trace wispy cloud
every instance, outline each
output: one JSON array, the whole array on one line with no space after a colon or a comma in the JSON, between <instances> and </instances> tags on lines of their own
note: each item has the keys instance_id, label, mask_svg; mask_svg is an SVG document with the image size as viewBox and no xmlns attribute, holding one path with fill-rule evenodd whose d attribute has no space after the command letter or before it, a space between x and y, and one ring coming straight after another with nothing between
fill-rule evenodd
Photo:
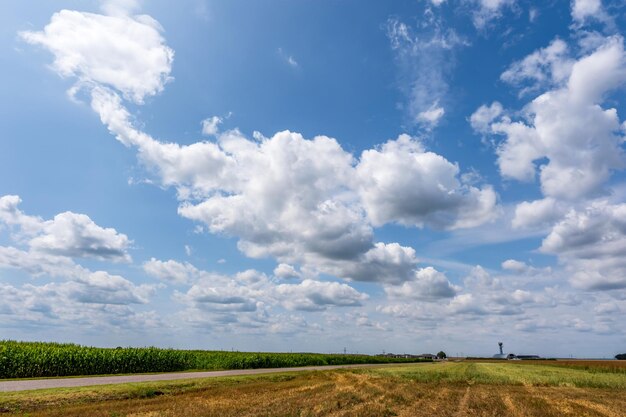
<instances>
[{"instance_id":1,"label":"wispy cloud","mask_svg":"<svg viewBox=\"0 0 626 417\"><path fill-rule=\"evenodd\" d=\"M277 51L282 60L286 63L291 67L294 68L298 68L299 64L293 56L287 53L280 47L277 50Z\"/></svg>"}]
</instances>

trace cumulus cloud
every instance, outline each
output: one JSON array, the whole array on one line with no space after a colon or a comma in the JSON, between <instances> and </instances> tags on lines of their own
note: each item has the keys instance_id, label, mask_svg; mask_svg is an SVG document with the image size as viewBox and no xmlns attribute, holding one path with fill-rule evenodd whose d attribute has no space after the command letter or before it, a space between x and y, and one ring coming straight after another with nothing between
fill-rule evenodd
<instances>
[{"instance_id":1,"label":"cumulus cloud","mask_svg":"<svg viewBox=\"0 0 626 417\"><path fill-rule=\"evenodd\" d=\"M368 294L361 293L346 284L334 282L325 282L306 279L298 284L282 284L277 286L276 291L283 299L283 304L289 309L309 311L313 311L324 310L330 306L347 307L360 306L363 301L369 298Z\"/></svg>"},{"instance_id":2,"label":"cumulus cloud","mask_svg":"<svg viewBox=\"0 0 626 417\"><path fill-rule=\"evenodd\" d=\"M152 285L137 285L124 277L103 271L92 271L76 263L73 258L94 258L106 261L131 261L126 250L130 242L127 236L111 228L101 228L86 215L67 212L58 214L51 221L25 214L18 207L21 201L18 196L2 196L0 200L0 224L4 223L15 230L12 239L16 246L0 246L0 267L20 270L34 277L45 277L63 280L39 286L27 285L20 288L7 285L2 288L8 298L3 300L7 304L11 315L23 313L30 317L44 316L50 319L61 317L73 321L85 319L91 313L107 320L112 317L108 314L94 313L96 304L106 309L120 310L116 306L127 306L133 304L146 304L154 293L157 287ZM25 303L25 310L15 307L15 303ZM137 317L133 311L125 310L129 316ZM64 303L60 307L54 303Z\"/></svg>"},{"instance_id":3,"label":"cumulus cloud","mask_svg":"<svg viewBox=\"0 0 626 417\"><path fill-rule=\"evenodd\" d=\"M458 167L440 156L421 149L421 145L407 137L388 142L380 151L365 152L358 163L352 155L344 151L335 139L323 136L307 139L296 133L280 132L270 138L260 137L252 141L235 130L219 135L217 142L200 142L186 146L170 143L162 143L135 129L118 95L97 87L93 92L92 105L112 132L124 143L138 146L140 160L168 186L175 186L182 201L179 211L180 215L206 224L209 231L239 237L239 248L247 255L253 257L272 256L284 263L301 263L322 271L343 271L355 279L371 279L372 274L357 271L368 268L362 263L378 251L372 242L373 232L368 219L374 219L381 210L376 204L384 204L383 210L391 210L380 217L380 223L396 221L400 223L443 228L472 227L492 219L497 196L489 186L478 188L460 183ZM368 194L367 186L377 181L365 168L376 155L389 159L398 158L412 173L412 179L423 182L422 193L411 191L418 202L411 207L394 207L404 201L384 202L380 199L398 192L410 191L409 182L401 191L391 182L378 184L373 192ZM372 270L380 273L379 281L396 279L397 266L392 262L387 272L377 255ZM403 147L414 152L406 157L400 153ZM434 206L422 202L426 198L435 199ZM390 170L397 170L391 160L388 164ZM412 267L415 260L402 267ZM445 183L438 186L428 181Z\"/></svg>"},{"instance_id":4,"label":"cumulus cloud","mask_svg":"<svg viewBox=\"0 0 626 417\"><path fill-rule=\"evenodd\" d=\"M454 297L460 288L451 284L445 274L431 267L416 270L413 280L404 282L401 286L386 286L385 291L388 296L393 299L409 299L431 301Z\"/></svg>"},{"instance_id":5,"label":"cumulus cloud","mask_svg":"<svg viewBox=\"0 0 626 417\"><path fill-rule=\"evenodd\" d=\"M121 305L134 304L146 304L154 292L156 287L149 285L143 285L137 286L128 280L118 275L112 275L104 271L97 271L85 275L74 281L66 283L63 290L68 292L69 298L73 299L82 303L101 304L117 304Z\"/></svg>"},{"instance_id":6,"label":"cumulus cloud","mask_svg":"<svg viewBox=\"0 0 626 417\"><path fill-rule=\"evenodd\" d=\"M204 135L215 136L219 131L219 125L223 122L222 118L217 116L213 116L202 121L202 132Z\"/></svg>"},{"instance_id":7,"label":"cumulus cloud","mask_svg":"<svg viewBox=\"0 0 626 417\"><path fill-rule=\"evenodd\" d=\"M436 126L439 122L439 120L443 117L445 113L445 109L439 105L439 101L435 101L428 109L417 114L417 120L418 122L432 126Z\"/></svg>"},{"instance_id":8,"label":"cumulus cloud","mask_svg":"<svg viewBox=\"0 0 626 417\"><path fill-rule=\"evenodd\" d=\"M3 301L0 321L4 324L14 324L22 328L32 326L53 326L60 329L66 326L73 329L80 328L103 331L114 331L118 332L122 329L141 331L152 328L163 329L166 325L154 311L140 312L135 311L130 304L145 303L144 296L152 290L133 288L122 281L111 285L106 284L106 289L92 283L66 282L41 285L26 284L20 287L0 283L0 297ZM97 281L97 277L91 281Z\"/></svg>"},{"instance_id":9,"label":"cumulus cloud","mask_svg":"<svg viewBox=\"0 0 626 417\"><path fill-rule=\"evenodd\" d=\"M146 15L131 17L126 14L128 1L106 2L103 7L113 15L103 15L67 10L63 10L53 15L49 24L41 31L24 31L19 34L26 42L44 47L54 54L53 69L63 77L73 77L77 79L76 89L84 85L100 84L114 88L127 98L139 103L143 102L145 97L161 92L165 82L169 80L169 75L173 58L173 51L165 45L160 33L160 25L153 19Z\"/></svg>"},{"instance_id":10,"label":"cumulus cloud","mask_svg":"<svg viewBox=\"0 0 626 417\"><path fill-rule=\"evenodd\" d=\"M556 85L562 85L567 79L570 76L574 60L569 57L569 49L567 43L562 40L557 38L551 42L549 46L536 51L519 61L515 62L504 72L500 76L501 80L518 87L522 87L520 94L522 94L542 88L550 87Z\"/></svg>"},{"instance_id":11,"label":"cumulus cloud","mask_svg":"<svg viewBox=\"0 0 626 417\"><path fill-rule=\"evenodd\" d=\"M300 273L291 265L283 263L280 263L274 270L273 272L276 277L283 279L300 278Z\"/></svg>"},{"instance_id":12,"label":"cumulus cloud","mask_svg":"<svg viewBox=\"0 0 626 417\"><path fill-rule=\"evenodd\" d=\"M543 240L540 250L545 253L558 255L560 260L564 263L571 274L571 283L577 287L590 290L606 290L626 288L626 260L624 256L626 249L626 204L610 204L602 200L591 204L582 210L571 210L564 219L555 225L549 235Z\"/></svg>"},{"instance_id":13,"label":"cumulus cloud","mask_svg":"<svg viewBox=\"0 0 626 417\"><path fill-rule=\"evenodd\" d=\"M135 127L131 115L123 103L125 99L141 103L146 96L158 93L169 78L173 53L164 43L157 26L144 17L104 16L64 11L55 15L43 31L22 33L24 40L47 47L55 56L53 68L64 76L72 76L89 91L92 108L121 143L138 148L138 158L163 186L174 186L179 194L179 215L206 224L208 232L238 237L238 248L249 257L273 257L281 263L299 265L315 272L332 272L343 278L369 281L398 282L409 278L416 262L413 249L373 241L373 225L379 226L387 222L451 229L477 226L493 218L496 196L490 186L479 188L461 182L459 168L442 157L424 150L420 144L407 138L387 142L380 150L365 151L360 161L344 150L335 139L323 135L308 139L297 133L284 131L267 138L257 133L251 140L236 130L218 133L216 117L204 122L205 133L216 136L215 140L182 145L158 141ZM373 160L385 160L392 177L402 178L395 164L400 162L411 175L399 185L386 181L380 169L372 176L367 171ZM462 42L451 32L439 33L427 43L442 49L450 49ZM392 24L393 44L418 42L401 34L407 27ZM75 34L83 35L79 44L68 42ZM410 193L410 198L392 197L397 193ZM416 189L410 186L411 181L421 185ZM91 41L99 47L86 48ZM132 36L128 43L120 40ZM103 55L113 57L104 61Z\"/></svg>"},{"instance_id":14,"label":"cumulus cloud","mask_svg":"<svg viewBox=\"0 0 626 417\"><path fill-rule=\"evenodd\" d=\"M544 196L569 201L597 196L604 192L603 187L613 171L624 168L623 137L620 133L621 124L615 108L603 109L601 104L607 94L622 87L626 81L626 59L622 37L612 36L605 39L597 49L572 63L555 55L551 56L550 68L561 67L558 78L562 79L561 86L540 95L524 108L525 120L516 121L503 117L491 123L491 132L506 137L497 147L498 165L503 176L522 181L533 181L538 170ZM538 51L539 56L545 55L545 50Z\"/></svg>"},{"instance_id":15,"label":"cumulus cloud","mask_svg":"<svg viewBox=\"0 0 626 417\"><path fill-rule=\"evenodd\" d=\"M112 304L117 305L142 304L146 303L157 287L149 285L136 285L122 276L109 274L105 271L97 271L93 272L88 269L76 264L66 257L23 251L16 248L0 246L0 267L18 269L26 272L34 276L43 275L61 278L67 282L48 284L48 288L54 288L56 292L61 292L69 301L90 304Z\"/></svg>"},{"instance_id":16,"label":"cumulus cloud","mask_svg":"<svg viewBox=\"0 0 626 417\"><path fill-rule=\"evenodd\" d=\"M503 113L503 108L501 104L496 101L491 104L490 106L482 105L471 115L470 119L470 123L473 129L478 132L483 133L489 133L491 123Z\"/></svg>"},{"instance_id":17,"label":"cumulus cloud","mask_svg":"<svg viewBox=\"0 0 626 417\"><path fill-rule=\"evenodd\" d=\"M101 228L86 215L69 212L60 213L50 220L44 220L39 217L26 215L17 207L21 201L20 196L8 195L0 197L0 221L9 226L13 226L19 229L17 233L18 240L26 243L33 252L73 258L93 258L104 260L129 262L131 258L127 251L131 242L128 237L112 228Z\"/></svg>"},{"instance_id":18,"label":"cumulus cloud","mask_svg":"<svg viewBox=\"0 0 626 417\"><path fill-rule=\"evenodd\" d=\"M143 264L143 269L148 275L164 281L177 284L181 284L189 282L199 275L199 271L192 265L188 263L182 263L172 260L163 261L152 258Z\"/></svg>"},{"instance_id":19,"label":"cumulus cloud","mask_svg":"<svg viewBox=\"0 0 626 417\"><path fill-rule=\"evenodd\" d=\"M580 27L592 21L598 21L606 23L610 23L610 17L604 8L601 0L573 0L571 3L571 14L576 26Z\"/></svg>"},{"instance_id":20,"label":"cumulus cloud","mask_svg":"<svg viewBox=\"0 0 626 417\"><path fill-rule=\"evenodd\" d=\"M87 215L65 212L56 215L53 219L44 223L42 233L31 240L29 243L31 250L75 258L86 258L90 257L103 260L122 261L130 261L130 255L126 252L130 242L127 236L118 232L112 228L103 228L97 225Z\"/></svg>"},{"instance_id":21,"label":"cumulus cloud","mask_svg":"<svg viewBox=\"0 0 626 417\"><path fill-rule=\"evenodd\" d=\"M527 270L529 268L528 265L523 262L512 259L508 259L501 264L502 269L514 272L523 272Z\"/></svg>"},{"instance_id":22,"label":"cumulus cloud","mask_svg":"<svg viewBox=\"0 0 626 417\"><path fill-rule=\"evenodd\" d=\"M538 228L550 226L556 221L562 217L566 209L564 205L555 199L550 197L530 202L525 201L516 205L512 225L514 229L527 228Z\"/></svg>"},{"instance_id":23,"label":"cumulus cloud","mask_svg":"<svg viewBox=\"0 0 626 417\"><path fill-rule=\"evenodd\" d=\"M360 180L360 194L367 212L374 225L380 225L391 222L420 227L427 225L442 229L451 229L473 227L495 219L496 194L491 187L485 186L481 189L459 182L459 167L439 155L425 150L420 142L402 134L397 140L385 143L381 148L364 151L357 169L357 174Z\"/></svg>"}]
</instances>

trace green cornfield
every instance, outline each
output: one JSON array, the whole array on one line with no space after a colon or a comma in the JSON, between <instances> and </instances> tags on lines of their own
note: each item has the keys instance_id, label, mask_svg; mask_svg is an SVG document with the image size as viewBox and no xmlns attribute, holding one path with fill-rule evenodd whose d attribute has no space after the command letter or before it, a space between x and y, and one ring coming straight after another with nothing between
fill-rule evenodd
<instances>
[{"instance_id":1,"label":"green cornfield","mask_svg":"<svg viewBox=\"0 0 626 417\"><path fill-rule=\"evenodd\" d=\"M417 362L427 360L381 357L377 356L309 353L265 353L162 349L153 347L139 348L105 348L89 347L73 344L7 341L0 341L0 379L113 374L161 372L196 370L217 370L292 367L322 365Z\"/></svg>"}]
</instances>

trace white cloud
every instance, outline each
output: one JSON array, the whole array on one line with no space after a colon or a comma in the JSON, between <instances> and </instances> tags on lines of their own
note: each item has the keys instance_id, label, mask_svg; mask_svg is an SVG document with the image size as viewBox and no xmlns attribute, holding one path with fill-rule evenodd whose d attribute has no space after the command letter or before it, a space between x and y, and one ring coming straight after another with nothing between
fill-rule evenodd
<instances>
[{"instance_id":1,"label":"white cloud","mask_svg":"<svg viewBox=\"0 0 626 417\"><path fill-rule=\"evenodd\" d=\"M130 281L118 275L112 275L105 271L91 271L72 262L70 258L23 251L12 247L6 247L0 246L0 267L17 269L22 270L34 276L43 275L65 279L67 281L62 283L47 284L49 288L53 288L64 293L67 298L76 302L91 304L144 304L148 302L148 298L153 294L155 287L150 285L135 285Z\"/></svg>"},{"instance_id":2,"label":"white cloud","mask_svg":"<svg viewBox=\"0 0 626 417\"><path fill-rule=\"evenodd\" d=\"M518 204L515 209L515 214L512 223L513 229L528 228L538 228L550 226L556 221L561 218L565 211L565 206L556 200L550 197L530 202L525 201Z\"/></svg>"},{"instance_id":3,"label":"white cloud","mask_svg":"<svg viewBox=\"0 0 626 417\"><path fill-rule=\"evenodd\" d=\"M131 258L127 251L131 242L128 237L112 228L103 228L94 223L87 215L68 212L58 214L51 220L46 221L38 217L26 215L17 207L21 201L20 196L9 195L0 197L0 223L19 228L16 238L21 242L27 244L33 252L71 258L93 258L104 260L129 262Z\"/></svg>"},{"instance_id":4,"label":"white cloud","mask_svg":"<svg viewBox=\"0 0 626 417\"><path fill-rule=\"evenodd\" d=\"M603 7L601 0L573 0L571 3L571 14L573 19L577 25L581 26L585 24L590 20L602 21L606 22L609 21L609 17Z\"/></svg>"},{"instance_id":5,"label":"white cloud","mask_svg":"<svg viewBox=\"0 0 626 417\"><path fill-rule=\"evenodd\" d=\"M429 301L435 301L446 298L454 297L460 288L451 284L445 274L431 267L427 267L415 271L414 279L410 281L405 282L399 286L385 286L385 291L388 296L393 299L409 299Z\"/></svg>"},{"instance_id":6,"label":"white cloud","mask_svg":"<svg viewBox=\"0 0 626 417\"><path fill-rule=\"evenodd\" d=\"M103 271L97 271L88 274L76 280L63 284L63 291L67 291L69 298L82 303L101 304L117 304L121 305L134 304L146 304L155 291L155 287L150 285L143 285L137 286L128 280L118 275L112 275Z\"/></svg>"},{"instance_id":7,"label":"white cloud","mask_svg":"<svg viewBox=\"0 0 626 417\"><path fill-rule=\"evenodd\" d=\"M515 0L469 0L477 6L473 12L473 22L475 27L479 29L485 28L489 22L500 17L504 8L515 4Z\"/></svg>"},{"instance_id":8,"label":"white cloud","mask_svg":"<svg viewBox=\"0 0 626 417\"><path fill-rule=\"evenodd\" d=\"M299 64L293 56L286 53L284 51L282 48L278 48L278 51L277 49L279 55L290 67L294 68L294 69L299 67Z\"/></svg>"},{"instance_id":9,"label":"white cloud","mask_svg":"<svg viewBox=\"0 0 626 417\"><path fill-rule=\"evenodd\" d=\"M125 251L130 242L127 237L111 228L102 228L96 224L86 215L67 212L56 215L53 220L44 220L39 217L26 215L17 207L21 201L18 196L2 196L0 200L0 221L17 229L12 239L18 246L28 246L27 250L11 246L0 246L0 267L21 270L34 277L60 278L64 281L51 283L41 286L25 286L21 289L5 286L4 289L14 294L13 302L21 300L29 305L37 306L38 311L49 315L56 311L71 311L74 320L81 319L80 306L89 305L115 305L146 304L157 287L150 285L136 285L120 275L114 275L104 271L92 271L74 262L72 258L94 258L106 261L130 261L130 257ZM61 302L68 304L59 309L53 302ZM32 290L35 294L28 295L28 289ZM20 309L11 308L14 313Z\"/></svg>"},{"instance_id":10,"label":"white cloud","mask_svg":"<svg viewBox=\"0 0 626 417\"><path fill-rule=\"evenodd\" d=\"M40 286L29 284L18 287L0 283L0 298L3 302L0 312L0 322L5 325L17 325L21 328L34 327L38 328L51 326L55 329L83 329L87 331L105 331L109 334L125 329L140 331L153 328L162 330L166 326L154 311L136 312L129 304L145 303L144 295L152 290L147 288L130 287L123 281L119 281L112 285L106 285L107 289L92 283L65 282L61 283L50 283Z\"/></svg>"},{"instance_id":11,"label":"white cloud","mask_svg":"<svg viewBox=\"0 0 626 417\"><path fill-rule=\"evenodd\" d=\"M342 307L359 306L370 297L367 294L361 293L346 284L334 282L325 282L306 279L298 284L281 284L276 287L276 292L283 298L283 303L288 309L310 311L314 311L323 310L332 306Z\"/></svg>"},{"instance_id":12,"label":"white cloud","mask_svg":"<svg viewBox=\"0 0 626 417\"><path fill-rule=\"evenodd\" d=\"M522 88L520 94L528 93L543 87L560 86L567 80L571 73L574 62L569 56L569 52L567 44L562 40L557 38L551 42L549 46L538 50L519 61L513 63L500 77L503 81ZM530 81L529 86L523 83Z\"/></svg>"},{"instance_id":13,"label":"white cloud","mask_svg":"<svg viewBox=\"0 0 626 417\"><path fill-rule=\"evenodd\" d=\"M490 127L491 123L500 116L503 112L503 107L499 102L495 101L490 106L482 105L470 116L470 123L473 129L478 132L485 134L490 132L491 128Z\"/></svg>"},{"instance_id":14,"label":"white cloud","mask_svg":"<svg viewBox=\"0 0 626 417\"><path fill-rule=\"evenodd\" d=\"M592 290L606 290L626 288L626 259L624 255L626 248L626 204L612 204L602 201L592 203L583 210L571 210L564 219L555 225L549 235L543 240L540 250L545 253L558 255L571 275L571 282L575 287Z\"/></svg>"},{"instance_id":15,"label":"white cloud","mask_svg":"<svg viewBox=\"0 0 626 417\"><path fill-rule=\"evenodd\" d=\"M435 101L428 109L419 113L417 117L418 122L426 124L432 127L436 126L445 113L445 109L439 105L438 101Z\"/></svg>"},{"instance_id":16,"label":"white cloud","mask_svg":"<svg viewBox=\"0 0 626 417\"><path fill-rule=\"evenodd\" d=\"M143 264L144 271L149 275L164 281L180 284L190 282L198 275L199 271L192 265L188 263L181 263L173 260L163 261L152 258Z\"/></svg>"},{"instance_id":17,"label":"white cloud","mask_svg":"<svg viewBox=\"0 0 626 417\"><path fill-rule=\"evenodd\" d=\"M357 174L360 181L360 194L367 212L374 225L381 225L391 222L422 227L426 225L437 228L451 229L477 226L493 219L496 214L496 195L491 187L485 186L481 189L461 183L459 179L459 168L439 155L425 150L420 142L406 135L402 135L396 140L387 141L380 149L365 150L357 167Z\"/></svg>"},{"instance_id":18,"label":"white cloud","mask_svg":"<svg viewBox=\"0 0 626 417\"><path fill-rule=\"evenodd\" d=\"M168 79L173 58L173 51L165 45L157 22L147 16L129 17L123 13L109 16L66 10L62 10L52 16L50 23L41 32L21 31L20 35L26 42L44 47L54 54L53 69L63 77L75 77L77 81L77 88L83 85L89 86L95 83L115 88L127 98L141 104L145 97L159 93ZM126 5L128 1L109 2L104 6L110 11L121 10L119 6Z\"/></svg>"},{"instance_id":19,"label":"white cloud","mask_svg":"<svg viewBox=\"0 0 626 417\"><path fill-rule=\"evenodd\" d=\"M139 157L146 166L160 176L163 184L177 187L182 203L178 211L182 216L206 223L209 231L240 237L238 246L247 255L253 257L273 256L281 262L308 265L320 271L332 270L354 279L377 280L358 263L365 262L372 247L373 232L364 213L375 219L376 201L368 197L365 182L373 182L364 166L379 151L367 151L356 166L352 155L344 151L334 139L321 136L308 140L296 133L280 132L272 137L249 140L236 131L229 131L219 136L217 143L201 142L186 146L161 143L134 129L128 120L129 116L116 95L96 88L93 105L104 121L123 143L139 146ZM405 158L404 165L413 171L413 179L425 182L421 193L414 191L412 195L419 201L436 197L441 205L408 207L415 212L399 213L407 217L394 217L395 212L388 213L380 222L394 221L445 228L471 227L493 218L496 195L488 185L481 189L462 184L455 178L459 173L457 167L436 154L416 150L412 156L404 157L394 148L418 146L409 139L401 139L396 146L392 140L382 148L390 150L388 158ZM371 270L381 274L378 280L398 280L397 265L382 263L378 259ZM376 190L380 198L394 192L384 184ZM401 269L410 268L416 262L409 257ZM435 184L444 181L450 188ZM397 169L390 163L389 169Z\"/></svg>"},{"instance_id":20,"label":"white cloud","mask_svg":"<svg viewBox=\"0 0 626 417\"><path fill-rule=\"evenodd\" d=\"M319 268L321 272L356 281L373 282L392 283L396 284L411 279L418 260L415 256L415 249L403 246L397 243L393 243L387 244L379 242L366 252L354 260L342 261L336 261L328 260L322 264Z\"/></svg>"},{"instance_id":21,"label":"white cloud","mask_svg":"<svg viewBox=\"0 0 626 417\"><path fill-rule=\"evenodd\" d=\"M216 131L217 119L210 119L205 126L218 137L215 142L200 142L187 145L160 142L134 127L131 116L117 91L137 102L161 90L170 70L172 54L154 27L128 17L96 17L86 14L58 13L43 32L30 32L23 35L27 40L48 47L55 55L55 69L63 75L77 77L79 83L88 79L91 96L91 105L111 132L124 145L138 147L138 158L163 186L175 186L180 200L179 215L205 223L209 232L238 237L238 248L251 257L273 257L281 263L298 265L316 273L332 271L341 277L357 280L392 282L408 279L416 263L414 251L396 244L374 244L371 218L377 226L389 222L451 229L476 226L492 219L497 196L489 186L480 188L460 183L458 167L436 154L419 149L409 140L390 141L379 151L366 151L359 163L332 138L319 136L309 140L296 133L285 131L268 138L256 133L252 141L236 130L220 133ZM388 183L377 186L364 167L376 158L389 159L391 174L400 178L402 173L393 167L394 159L402 164L421 187L416 192L404 181L405 188ZM76 46L65 39L73 26L84 32L95 31L98 36L86 37L85 43L95 42L99 47ZM451 49L461 42L452 31L433 37L428 43L441 49ZM165 62L146 60L116 64L118 57L136 53L139 58L146 54L170 57ZM131 34L120 29L121 22L127 20L137 27L139 35L127 43L119 41ZM382 200L396 192L409 192L416 202L396 201L389 205ZM103 62L99 51L111 50L114 60ZM78 56L76 65L67 57ZM411 155L402 156L403 150L411 150Z\"/></svg>"},{"instance_id":22,"label":"white cloud","mask_svg":"<svg viewBox=\"0 0 626 417\"><path fill-rule=\"evenodd\" d=\"M53 220L47 221L43 224L42 233L31 240L29 244L32 250L51 254L76 258L94 258L103 260L122 261L130 262L130 255L126 252L130 242L127 236L118 232L112 228L103 228L97 225L87 215L65 212L56 215Z\"/></svg>"},{"instance_id":23,"label":"white cloud","mask_svg":"<svg viewBox=\"0 0 626 417\"><path fill-rule=\"evenodd\" d=\"M512 259L508 259L501 264L502 269L514 272L524 272L529 269L528 265L523 262Z\"/></svg>"},{"instance_id":24,"label":"white cloud","mask_svg":"<svg viewBox=\"0 0 626 417\"><path fill-rule=\"evenodd\" d=\"M440 103L444 102L449 88L447 76L453 66L454 51L460 47L467 45L466 41L460 38L453 29L445 28L440 18L435 16L434 11L428 8L420 27L415 29L395 18L389 19L387 23L387 32L399 71L399 86L408 99L406 108L409 118L412 123L416 122L422 127L429 130L435 128L445 113L445 109Z\"/></svg>"},{"instance_id":25,"label":"white cloud","mask_svg":"<svg viewBox=\"0 0 626 417\"><path fill-rule=\"evenodd\" d=\"M471 294L460 294L453 298L449 304L448 307L449 312L456 315L461 314L473 314L482 315L487 314L487 312L479 301Z\"/></svg>"},{"instance_id":26,"label":"white cloud","mask_svg":"<svg viewBox=\"0 0 626 417\"><path fill-rule=\"evenodd\" d=\"M223 122L222 118L217 116L213 116L213 117L202 120L202 133L205 135L214 136L218 134L219 130L219 125Z\"/></svg>"},{"instance_id":27,"label":"white cloud","mask_svg":"<svg viewBox=\"0 0 626 417\"><path fill-rule=\"evenodd\" d=\"M524 108L525 120L513 122L507 116L491 123L492 133L504 135L506 139L497 148L498 162L502 175L522 181L530 181L534 179L537 169L537 161L548 160L539 166L542 193L547 197L569 201L596 196L604 192L603 186L613 171L624 167L624 157L622 148L623 138L619 133L621 124L615 108L603 109L600 105L606 95L622 87L626 81L626 59L622 37L614 36L605 39L604 43L594 51L573 63L569 77L563 80L562 87L549 91L536 98ZM565 61L552 65L567 67Z\"/></svg>"},{"instance_id":28,"label":"white cloud","mask_svg":"<svg viewBox=\"0 0 626 417\"><path fill-rule=\"evenodd\" d=\"M276 277L283 279L287 279L298 278L300 277L300 273L291 265L283 263L280 263L274 270L273 272Z\"/></svg>"}]
</instances>

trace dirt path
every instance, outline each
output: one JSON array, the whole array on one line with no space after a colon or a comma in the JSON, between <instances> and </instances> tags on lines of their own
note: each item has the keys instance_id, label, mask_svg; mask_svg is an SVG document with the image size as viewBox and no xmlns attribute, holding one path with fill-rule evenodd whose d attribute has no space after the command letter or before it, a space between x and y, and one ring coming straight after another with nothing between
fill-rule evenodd
<instances>
[{"instance_id":1,"label":"dirt path","mask_svg":"<svg viewBox=\"0 0 626 417\"><path fill-rule=\"evenodd\" d=\"M290 372L324 370L393 366L397 366L399 364L360 364L358 365L339 365L281 368L216 371L170 373L115 376L106 376L38 379L24 380L10 380L0 381L0 392L20 391L57 388L65 388L127 383L140 382L165 381L187 379L207 378L244 375L251 375Z\"/></svg>"}]
</instances>

